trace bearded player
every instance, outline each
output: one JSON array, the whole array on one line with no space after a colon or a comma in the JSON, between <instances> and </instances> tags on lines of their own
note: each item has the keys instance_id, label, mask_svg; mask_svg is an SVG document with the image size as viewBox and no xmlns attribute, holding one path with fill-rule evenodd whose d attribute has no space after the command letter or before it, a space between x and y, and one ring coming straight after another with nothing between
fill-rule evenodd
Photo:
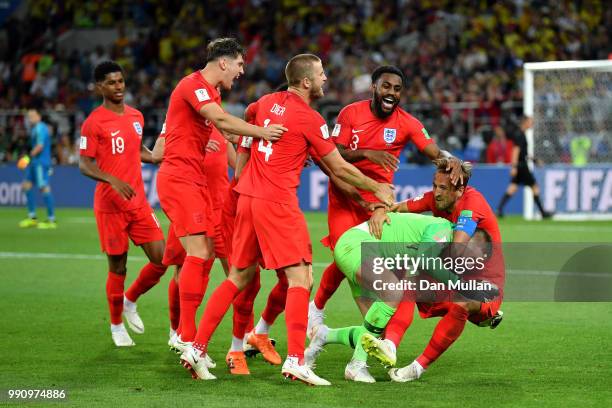
<instances>
[{"instance_id":1,"label":"bearded player","mask_svg":"<svg viewBox=\"0 0 612 408\"><path fill-rule=\"evenodd\" d=\"M164 237L154 213L146 199L141 172L141 162L153 163L151 152L142 144L143 116L140 112L124 103L125 82L122 68L114 62L108 61L99 64L94 71L96 88L103 98L103 104L93 111L83 124L81 132L79 168L84 175L98 181L94 198L94 209L102 250L107 256L109 268L106 286L107 299L110 311L112 339L117 347L131 346L135 344L129 335L122 321L122 313L132 330L139 334L144 333L144 325L136 310L136 300L158 282L166 269L162 262L164 247ZM128 237L137 245L142 247L150 262L142 268L138 277L124 294L128 248Z\"/></svg>"},{"instance_id":2,"label":"bearded player","mask_svg":"<svg viewBox=\"0 0 612 408\"><path fill-rule=\"evenodd\" d=\"M471 163L462 163L462 181L457 187L451 183L447 165L443 159L437 163L437 170L434 176L432 191L399 204L397 211L418 213L429 212L436 216L445 218L456 225L453 232L453 242L465 244L470 240L477 228L484 230L491 238L493 245L492 257L486 263L486 279L503 288L504 278L503 254L500 247L501 235L495 215L483 196L475 188L467 186L472 170ZM392 369L389 373L393 381L403 382L415 380L454 343L461 334L468 320L480 326L495 328L501 321L503 314L499 309L503 296L502 288L499 296L487 302L443 302L435 303L417 302L421 318L443 317L434 330L431 340L422 354L409 365L399 369ZM402 302L386 327L384 340L377 339L372 336L364 335L365 347L369 353L388 366L394 365L396 360L396 350L412 321L415 302ZM380 239L383 225L391 221L384 210L376 210L370 221L370 233Z\"/></svg>"},{"instance_id":3,"label":"bearded player","mask_svg":"<svg viewBox=\"0 0 612 408\"><path fill-rule=\"evenodd\" d=\"M296 192L301 172L310 147L314 148L331 171L346 182L376 194L380 201L387 204L392 197L391 186L374 181L343 160L329 137L327 126L322 117L308 105L323 95L322 87L326 79L320 58L310 54L294 56L288 63L285 70L289 86L288 91L269 94L259 99L255 123L266 126L272 123L283 123L289 130L274 144L262 141L253 144L251 158L241 176L236 189L240 194L237 210L231 257L232 263L229 277L211 295L201 320L193 346L181 356L184 366L190 370L194 378L214 379L205 364L204 359L210 338L234 299L253 279L257 265L261 263L268 269L284 270L289 283L285 312L287 326L288 356L281 370L286 377L292 377L313 385L330 385L327 381L317 376L304 362L304 356L309 294L312 278L309 266L312 261L312 250L305 219L299 208Z\"/></svg>"},{"instance_id":4,"label":"bearded player","mask_svg":"<svg viewBox=\"0 0 612 408\"><path fill-rule=\"evenodd\" d=\"M398 106L405 83L405 76L399 68L392 66L381 66L372 73L372 99L359 101L346 106L340 113L332 134L339 151L345 160L352 163L367 176L379 182L391 183L399 162L398 157L408 143L412 143L425 155L432 160L451 156L448 152L440 150L421 122ZM378 201L372 194L364 191L357 191L349 186L334 182L329 184L328 220L329 234L322 242L333 250L338 239L348 229L368 220L371 214L369 207ZM314 327L323 323L323 310L326 303L337 289L345 276L334 262L325 269L314 300L310 302L308 331L309 335ZM460 178L459 160L452 158L448 163L452 173L452 180L455 184Z\"/></svg>"}]
</instances>

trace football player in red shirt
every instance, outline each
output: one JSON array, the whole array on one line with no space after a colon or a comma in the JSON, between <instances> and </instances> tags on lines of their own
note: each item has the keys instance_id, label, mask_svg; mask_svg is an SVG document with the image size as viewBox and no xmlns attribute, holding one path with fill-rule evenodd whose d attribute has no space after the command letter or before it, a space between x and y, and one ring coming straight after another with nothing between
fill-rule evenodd
<instances>
[{"instance_id":1,"label":"football player in red shirt","mask_svg":"<svg viewBox=\"0 0 612 408\"><path fill-rule=\"evenodd\" d=\"M195 335L195 313L203 298L211 265L208 261L214 255L212 239L216 232L211 210L212 204L209 189L206 183L206 170L204 166L205 148L209 140L213 126L225 133L246 135L276 141L286 129L278 124L271 124L265 128L249 124L244 121L225 112L220 106L221 100L217 89L230 90L234 80L244 73L243 47L233 38L221 38L211 41L207 47L207 61L205 67L183 78L172 92L166 117L164 132L166 136L163 160L157 176L157 188L161 206L172 223L176 234L186 252L186 257L179 277L181 337L186 343L192 341Z\"/></svg>"},{"instance_id":2,"label":"football player in red shirt","mask_svg":"<svg viewBox=\"0 0 612 408\"><path fill-rule=\"evenodd\" d=\"M221 262L226 275L229 271L227 263L226 247L221 227L221 213L226 192L229 187L228 165L234 169L236 153L232 144L227 141L214 127L206 148L207 153L204 160L204 167L206 171L206 180L210 190L215 227L214 244L214 257L206 262L212 264L215 258ZM170 280L168 289L171 323L169 345L172 349L182 350L184 344L179 337L180 333L179 327L180 307L178 281L180 270L185 259L186 253L174 231L174 226L169 224L167 241L163 259L163 264L167 266L176 265L174 277ZM165 145L165 134L163 133L158 137L153 150L153 159L158 163L162 162Z\"/></svg>"},{"instance_id":3,"label":"football player in red shirt","mask_svg":"<svg viewBox=\"0 0 612 408\"><path fill-rule=\"evenodd\" d=\"M309 292L312 280L309 266L312 261L312 250L305 219L299 208L296 192L301 172L310 147L314 148L330 170L346 182L375 193L381 202L389 203L393 196L391 186L376 182L365 176L352 165L343 160L332 142L324 119L309 106L311 102L323 96L323 88L326 78L320 58L310 54L294 56L288 63L285 71L289 86L288 91L266 95L257 101L255 123L266 126L272 123L283 123L289 130L274 144L262 140L253 143L251 157L240 177L236 190L239 194L229 276L212 294L204 311L193 346L181 355L184 366L190 370L194 378L209 379L215 378L207 369L204 359L209 339L235 298L253 279L257 265L261 263L268 269L284 270L289 282L285 312L288 336L288 356L282 368L282 374L315 385L330 385L327 381L317 376L303 361L304 345L306 334Z\"/></svg>"},{"instance_id":4,"label":"football player in red shirt","mask_svg":"<svg viewBox=\"0 0 612 408\"><path fill-rule=\"evenodd\" d=\"M463 181L457 186L452 184L445 159L438 161L433 183L433 190L419 197L413 198L399 204L397 208L398 212L431 212L435 216L444 218L456 224L453 236L453 249L458 252L466 247L456 244L467 244L477 227L483 230L491 237L493 245L492 255L486 263L487 267L482 278L495 284L500 290L500 295L489 302L468 301L464 302L453 302L449 301L434 303L416 302L421 318L443 317L435 329L428 345L423 353L412 364L400 369L394 369L389 372L392 379L399 382L411 381L419 378L428 366L443 354L461 334L467 320L479 325L494 328L500 323L503 314L499 309L503 299L504 267L503 255L501 251L501 236L496 217L486 200L475 188L467 186L472 170L471 163L462 163ZM369 339L375 346L373 356L383 355L387 362L395 362L396 349L399 345L405 332L412 323L415 301L406 301L401 303L385 329L385 340ZM371 234L380 239L383 222L390 222L385 209L376 209L369 223Z\"/></svg>"},{"instance_id":5,"label":"football player in red shirt","mask_svg":"<svg viewBox=\"0 0 612 408\"><path fill-rule=\"evenodd\" d=\"M332 135L337 146L344 159L352 163L366 175L379 182L392 183L394 174L398 167L399 155L408 143L412 143L425 155L432 160L444 157L451 157L448 152L440 150L420 121L398 106L405 81L404 73L398 68L393 66L381 66L372 73L372 99L355 102L343 108L338 117ZM321 241L333 251L337 241L346 230L368 220L371 214L370 210L377 200L372 194L364 191L358 191L341 183L329 183L328 221L329 235ZM312 329L323 322L323 310L326 303L344 279L344 275L333 261L323 273L315 298L309 305L309 314L308 335L312 334ZM460 176L460 165L457 159L453 158L449 162L449 167L452 171L452 180L455 184Z\"/></svg>"},{"instance_id":6,"label":"football player in red shirt","mask_svg":"<svg viewBox=\"0 0 612 408\"><path fill-rule=\"evenodd\" d=\"M157 283L166 270L162 263L164 248L164 237L154 213L146 199L141 171L141 162L153 162L151 152L142 143L142 134L144 126L143 115L137 110L124 103L125 82L122 68L114 62L108 61L99 64L94 71L96 87L103 98L103 104L92 112L84 122L81 130L79 167L83 174L98 181L94 198L94 210L102 249L107 255L109 267L106 289L111 319L111 335L116 346L121 347L135 345L122 323L122 313L126 318L129 326L135 333L144 333L144 326L136 310L136 299ZM124 294L124 286L128 248L128 237L137 245L142 247L150 262L143 267L138 277Z\"/></svg>"}]
</instances>

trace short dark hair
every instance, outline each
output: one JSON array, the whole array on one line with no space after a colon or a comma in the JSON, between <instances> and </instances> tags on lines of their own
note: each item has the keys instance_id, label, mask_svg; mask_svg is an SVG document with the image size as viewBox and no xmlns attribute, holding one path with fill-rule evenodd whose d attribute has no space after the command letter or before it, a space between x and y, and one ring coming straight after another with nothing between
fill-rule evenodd
<instances>
[{"instance_id":1,"label":"short dark hair","mask_svg":"<svg viewBox=\"0 0 612 408\"><path fill-rule=\"evenodd\" d=\"M288 85L293 86L297 85L305 78L313 79L314 75L313 70L313 64L321 61L320 58L313 54L298 54L290 59L285 68L285 73Z\"/></svg>"},{"instance_id":2,"label":"short dark hair","mask_svg":"<svg viewBox=\"0 0 612 408\"><path fill-rule=\"evenodd\" d=\"M115 72L121 72L123 76L123 70L119 64L114 61L103 61L96 66L94 70L94 80L97 82L105 81L104 80L107 74Z\"/></svg>"},{"instance_id":3,"label":"short dark hair","mask_svg":"<svg viewBox=\"0 0 612 408\"><path fill-rule=\"evenodd\" d=\"M383 74L387 73L396 75L400 77L402 82L403 86L406 86L406 78L402 70L395 66L385 65L386 66L381 66L377 68L372 72L371 77L372 84L378 81L378 80Z\"/></svg>"},{"instance_id":4,"label":"short dark hair","mask_svg":"<svg viewBox=\"0 0 612 408\"><path fill-rule=\"evenodd\" d=\"M227 37L229 38L218 38L211 41L207 46L207 52L206 63L210 62L225 56L236 58L241 55L244 56L245 50L243 46L234 38Z\"/></svg>"}]
</instances>

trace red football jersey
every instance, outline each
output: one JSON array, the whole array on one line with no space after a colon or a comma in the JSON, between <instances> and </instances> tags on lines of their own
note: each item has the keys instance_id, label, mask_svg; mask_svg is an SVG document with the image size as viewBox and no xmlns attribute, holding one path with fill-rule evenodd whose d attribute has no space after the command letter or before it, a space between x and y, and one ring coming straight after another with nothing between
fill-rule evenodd
<instances>
[{"instance_id":1,"label":"red football jersey","mask_svg":"<svg viewBox=\"0 0 612 408\"><path fill-rule=\"evenodd\" d=\"M261 140L252 143L250 160L242 173L236 189L239 193L280 203L293 204L298 204L296 192L304 164L311 146L321 158L335 150L335 146L331 141L326 123L319 113L314 110L297 95L287 91L265 95L257 101L255 124L261 126L266 126L270 124L281 124L289 130L282 135L280 140L274 143Z\"/></svg>"},{"instance_id":2,"label":"red football jersey","mask_svg":"<svg viewBox=\"0 0 612 408\"><path fill-rule=\"evenodd\" d=\"M371 100L363 100L351 104L342 109L337 119L332 135L336 144L340 144L351 150L364 149L370 150L385 151L398 158L408 142L412 142L421 151L428 145L435 142L430 137L421 122L398 106L390 116L384 119L379 118L373 114L370 108ZM392 183L394 174L392 171L385 171L383 167L366 159L352 163L367 176L379 182ZM372 192L361 191L362 197L369 202L375 202L379 201ZM336 195L341 194L330 187L330 194Z\"/></svg>"},{"instance_id":3,"label":"red football jersey","mask_svg":"<svg viewBox=\"0 0 612 408\"><path fill-rule=\"evenodd\" d=\"M94 210L101 212L120 212L139 208L147 204L142 177L140 156L144 123L143 116L141 112L125 104L124 113L120 115L102 106L95 109L84 122L81 129L80 150L80 155L94 158L101 171L112 175L129 184L137 194L129 200L123 199L108 183L98 182L94 197Z\"/></svg>"},{"instance_id":4,"label":"red football jersey","mask_svg":"<svg viewBox=\"0 0 612 408\"><path fill-rule=\"evenodd\" d=\"M177 85L171 95L165 123L161 133L166 138L163 161L158 172L185 179L200 184L204 183L205 177L204 158L206 154L205 148L212 132L213 124L200 115L199 111L204 104L213 103L221 104L221 99L217 90L203 78L200 72L196 71L182 79Z\"/></svg>"},{"instance_id":5,"label":"red football jersey","mask_svg":"<svg viewBox=\"0 0 612 408\"><path fill-rule=\"evenodd\" d=\"M477 223L478 227L484 230L491 236L492 242L497 243L501 243L501 236L496 217L486 200L479 191L472 187L467 186L461 198L456 202L455 207L452 213L437 210L435 206L435 200L432 190L421 196L406 201L409 212L420 213L430 211L435 216L444 218L454 223L457 223L458 218L462 211L471 211L473 220Z\"/></svg>"},{"instance_id":6,"label":"red football jersey","mask_svg":"<svg viewBox=\"0 0 612 408\"><path fill-rule=\"evenodd\" d=\"M221 208L227 190L229 187L229 182L227 156L227 142L218 129L213 126L213 129L210 136L210 140L215 140L219 142L220 148L219 152L207 152L204 161L204 169L207 179L207 183L214 208Z\"/></svg>"}]
</instances>

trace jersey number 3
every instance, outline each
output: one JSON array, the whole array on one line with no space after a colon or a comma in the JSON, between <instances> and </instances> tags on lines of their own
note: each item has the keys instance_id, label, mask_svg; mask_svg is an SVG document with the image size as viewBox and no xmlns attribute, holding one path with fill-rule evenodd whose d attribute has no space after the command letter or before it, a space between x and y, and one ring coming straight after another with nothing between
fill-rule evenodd
<instances>
[{"instance_id":1,"label":"jersey number 3","mask_svg":"<svg viewBox=\"0 0 612 408\"><path fill-rule=\"evenodd\" d=\"M270 157L273 153L272 142L268 141L264 141L263 139L260 139L258 146L258 151L265 153L265 161L268 162ZM263 127L267 127L270 123L270 119L265 119Z\"/></svg>"},{"instance_id":2,"label":"jersey number 3","mask_svg":"<svg viewBox=\"0 0 612 408\"><path fill-rule=\"evenodd\" d=\"M115 138L111 138L112 155L113 154L120 154L124 152L125 145L124 144L124 139L121 137L117 137Z\"/></svg>"}]
</instances>

